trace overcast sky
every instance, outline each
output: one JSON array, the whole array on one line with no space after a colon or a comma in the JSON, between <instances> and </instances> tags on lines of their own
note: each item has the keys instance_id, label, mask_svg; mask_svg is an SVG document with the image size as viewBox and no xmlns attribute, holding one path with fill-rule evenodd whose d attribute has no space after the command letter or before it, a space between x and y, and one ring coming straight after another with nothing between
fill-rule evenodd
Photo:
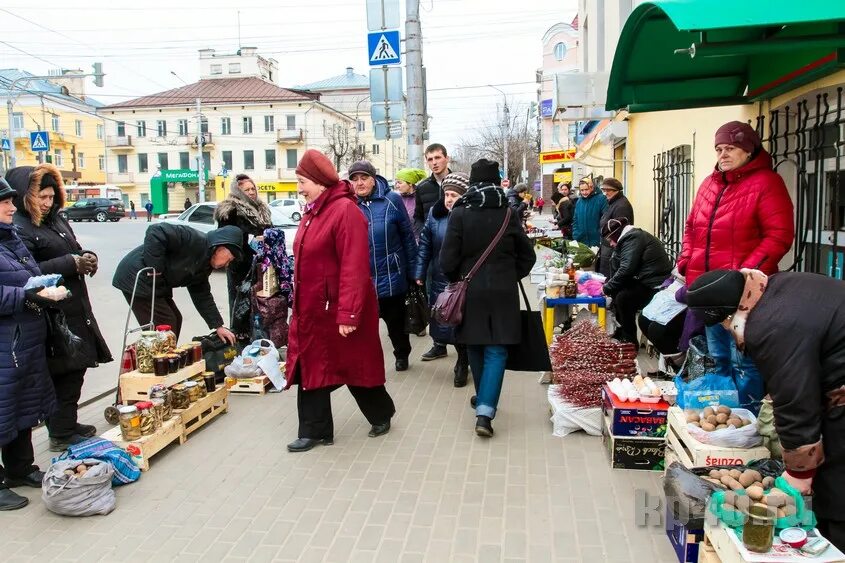
<instances>
[{"instance_id":1,"label":"overcast sky","mask_svg":"<svg viewBox=\"0 0 845 563\"><path fill-rule=\"evenodd\" d=\"M21 68L39 75L57 67L90 69L93 62L102 61L106 75L104 88L89 87L89 95L107 104L183 85L171 71L189 83L198 79L198 49L211 48L230 53L238 48L238 13L240 9L240 45L257 47L261 55L279 60L280 86L292 86L343 73L346 66L353 66L358 73L367 74L365 0L242 0L239 8L235 2L216 0L146 1L125 9L126 0L89 0L30 2L23 0L6 0L0 7L0 68ZM422 0L421 9L424 43L423 56L428 78L431 139L450 146L484 122L494 120L503 95L485 84L501 85L515 111L526 111L528 103L536 98L535 70L541 65L541 41L543 33L557 21L571 22L577 10L577 0ZM404 17L404 0L400 0Z\"/></svg>"}]
</instances>

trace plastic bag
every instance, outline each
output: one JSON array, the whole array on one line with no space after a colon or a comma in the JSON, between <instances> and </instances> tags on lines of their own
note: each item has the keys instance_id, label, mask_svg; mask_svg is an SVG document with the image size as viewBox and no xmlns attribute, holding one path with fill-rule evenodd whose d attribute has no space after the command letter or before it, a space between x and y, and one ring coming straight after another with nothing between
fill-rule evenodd
<instances>
[{"instance_id":1,"label":"plastic bag","mask_svg":"<svg viewBox=\"0 0 845 563\"><path fill-rule=\"evenodd\" d=\"M745 449L760 446L763 440L757 430L757 420L753 413L745 409L737 408L733 408L731 413L750 420L751 424L746 425L741 428L735 428L731 426L727 428L711 431L709 432L691 424L687 424L687 430L693 438L702 443L717 446L732 448L741 448Z\"/></svg>"},{"instance_id":2,"label":"plastic bag","mask_svg":"<svg viewBox=\"0 0 845 563\"><path fill-rule=\"evenodd\" d=\"M674 381L678 391L678 405L684 409L689 408L700 409L707 406L722 405L733 408L739 406L739 398L736 386L732 378L718 373L715 362L708 355L706 340L705 336L697 336L690 340L688 353L679 375L675 377Z\"/></svg>"},{"instance_id":3,"label":"plastic bag","mask_svg":"<svg viewBox=\"0 0 845 563\"><path fill-rule=\"evenodd\" d=\"M665 325L688 307L684 304L680 303L675 299L675 294L678 289L684 285L680 282L676 280L666 288L659 291L643 309L641 314L652 321Z\"/></svg>"},{"instance_id":4,"label":"plastic bag","mask_svg":"<svg viewBox=\"0 0 845 563\"><path fill-rule=\"evenodd\" d=\"M236 334L249 334L251 329L252 321L251 309L252 290L253 281L250 275L245 280L238 285L234 301L232 307L230 329Z\"/></svg>"},{"instance_id":5,"label":"plastic bag","mask_svg":"<svg viewBox=\"0 0 845 563\"><path fill-rule=\"evenodd\" d=\"M773 485L791 497L796 509L795 515L780 517L775 520L775 528L779 530L791 527L801 527L808 531L816 527L817 522L814 512L808 508L801 494L795 489L782 477L777 477ZM745 522L747 516L738 510L731 510L723 504L726 491L718 491L713 493L709 505L710 512L729 527L736 528L741 527ZM737 496L746 496L745 490L734 491Z\"/></svg>"},{"instance_id":6,"label":"plastic bag","mask_svg":"<svg viewBox=\"0 0 845 563\"><path fill-rule=\"evenodd\" d=\"M276 389L282 389L286 384L279 365L279 353L273 342L263 338L254 342L243 350L242 354L236 357L231 364L225 367L224 371L227 376L243 379L268 376Z\"/></svg>"},{"instance_id":7,"label":"plastic bag","mask_svg":"<svg viewBox=\"0 0 845 563\"><path fill-rule=\"evenodd\" d=\"M408 334L418 334L424 330L428 325L430 320L429 316L430 312L428 301L423 288L414 283L408 290L405 300L406 313L405 318L405 332Z\"/></svg>"},{"instance_id":8,"label":"plastic bag","mask_svg":"<svg viewBox=\"0 0 845 563\"><path fill-rule=\"evenodd\" d=\"M63 277L61 274L45 274L38 276L34 276L28 279L23 289L26 290L39 287L55 287Z\"/></svg>"},{"instance_id":9,"label":"plastic bag","mask_svg":"<svg viewBox=\"0 0 845 563\"><path fill-rule=\"evenodd\" d=\"M782 459L783 449L778 436L774 423L774 410L771 398L764 398L757 418L757 431L763 438L763 444L771 453L772 459Z\"/></svg>"},{"instance_id":10,"label":"plastic bag","mask_svg":"<svg viewBox=\"0 0 845 563\"><path fill-rule=\"evenodd\" d=\"M57 514L69 516L88 516L100 514L108 514L114 510L116 501L111 482L114 469L109 463L94 459L70 460L57 461L49 467L42 482L42 498L48 510ZM76 474L72 476L65 474L64 470L75 470L82 462L90 468L82 475Z\"/></svg>"},{"instance_id":11,"label":"plastic bag","mask_svg":"<svg viewBox=\"0 0 845 563\"><path fill-rule=\"evenodd\" d=\"M97 459L110 464L114 470L112 481L112 486L119 486L137 481L140 477L141 471L134 462L131 455L111 442L99 437L93 437L77 444L71 445L60 457L52 459L54 463L61 460L72 460Z\"/></svg>"},{"instance_id":12,"label":"plastic bag","mask_svg":"<svg viewBox=\"0 0 845 563\"><path fill-rule=\"evenodd\" d=\"M702 479L695 473L678 462L674 462L667 468L664 478L663 485L667 507L671 510L676 521L685 522L687 529L703 529L708 502L712 494L719 490L715 485Z\"/></svg>"}]
</instances>

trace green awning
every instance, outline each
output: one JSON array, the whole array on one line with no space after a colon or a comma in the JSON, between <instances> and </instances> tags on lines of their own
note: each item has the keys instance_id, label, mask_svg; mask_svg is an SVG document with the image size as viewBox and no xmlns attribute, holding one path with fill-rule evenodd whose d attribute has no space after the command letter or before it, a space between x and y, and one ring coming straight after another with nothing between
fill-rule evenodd
<instances>
[{"instance_id":1,"label":"green awning","mask_svg":"<svg viewBox=\"0 0 845 563\"><path fill-rule=\"evenodd\" d=\"M629 16L621 33L610 73L606 105L607 110L627 109L633 112L740 104L771 98L845 67L845 0L736 0L729 2L710 0L658 0L639 5Z\"/></svg>"}]
</instances>

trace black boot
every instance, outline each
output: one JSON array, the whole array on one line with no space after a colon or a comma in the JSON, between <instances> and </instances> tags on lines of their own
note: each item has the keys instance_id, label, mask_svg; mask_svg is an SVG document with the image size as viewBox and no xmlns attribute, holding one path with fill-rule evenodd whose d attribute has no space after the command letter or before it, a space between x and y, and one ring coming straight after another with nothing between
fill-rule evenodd
<instances>
[{"instance_id":1,"label":"black boot","mask_svg":"<svg viewBox=\"0 0 845 563\"><path fill-rule=\"evenodd\" d=\"M28 498L17 494L6 487L0 487L0 511L6 511L19 509L25 507L29 502Z\"/></svg>"},{"instance_id":2,"label":"black boot","mask_svg":"<svg viewBox=\"0 0 845 563\"><path fill-rule=\"evenodd\" d=\"M484 437L488 438L493 437L494 433L490 418L486 416L477 416L477 419L475 429L477 436Z\"/></svg>"},{"instance_id":3,"label":"black boot","mask_svg":"<svg viewBox=\"0 0 845 563\"><path fill-rule=\"evenodd\" d=\"M469 372L468 361L468 356L466 347L463 345L457 345L456 347L458 355L454 370L454 387L459 388L466 386Z\"/></svg>"}]
</instances>

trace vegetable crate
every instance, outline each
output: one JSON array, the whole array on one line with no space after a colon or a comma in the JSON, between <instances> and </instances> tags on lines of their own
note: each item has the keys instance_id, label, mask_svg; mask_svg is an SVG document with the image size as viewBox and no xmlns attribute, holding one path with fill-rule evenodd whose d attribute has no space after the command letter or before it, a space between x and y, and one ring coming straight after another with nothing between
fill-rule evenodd
<instances>
[{"instance_id":1,"label":"vegetable crate","mask_svg":"<svg viewBox=\"0 0 845 563\"><path fill-rule=\"evenodd\" d=\"M228 411L228 390L222 386L192 404L186 409L173 411L180 416L182 432L182 439L180 443L185 441L189 435L200 428L219 415Z\"/></svg>"},{"instance_id":2,"label":"vegetable crate","mask_svg":"<svg viewBox=\"0 0 845 563\"><path fill-rule=\"evenodd\" d=\"M611 421L609 417L603 416L602 439L609 453L611 466L615 469L629 469L653 471L664 471L665 438L621 436L614 436L611 432Z\"/></svg>"},{"instance_id":3,"label":"vegetable crate","mask_svg":"<svg viewBox=\"0 0 845 563\"><path fill-rule=\"evenodd\" d=\"M122 374L119 376L121 397L124 404L130 404L134 402L149 400L149 391L152 386L162 384L168 388L189 378L200 374L205 371L205 361L202 360L166 376L157 376L151 373L142 373L136 370Z\"/></svg>"},{"instance_id":4,"label":"vegetable crate","mask_svg":"<svg viewBox=\"0 0 845 563\"><path fill-rule=\"evenodd\" d=\"M845 554L832 545L819 555L814 557L803 554L783 544L776 534L773 543L773 547L768 553L760 554L747 551L742 545L742 541L735 532L721 524L712 524L706 520L704 529L705 537L699 553L699 563L764 563L776 562L791 563L801 563L809 561L815 561L819 563L837 563L845 561ZM824 537L815 529L807 533L810 538Z\"/></svg>"},{"instance_id":5,"label":"vegetable crate","mask_svg":"<svg viewBox=\"0 0 845 563\"><path fill-rule=\"evenodd\" d=\"M688 468L695 467L706 467L720 465L741 465L754 460L770 458L770 451L762 446L746 449L715 446L701 443L691 436L687 430L687 423L683 410L676 406L669 408L668 419L666 460L666 466L676 460Z\"/></svg>"},{"instance_id":6,"label":"vegetable crate","mask_svg":"<svg viewBox=\"0 0 845 563\"><path fill-rule=\"evenodd\" d=\"M112 442L117 446L129 452L138 466L143 471L148 471L150 458L178 439L180 444L184 442L182 423L180 417L174 414L172 418L164 422L161 428L153 434L129 442L124 441L119 426L114 427L100 436Z\"/></svg>"},{"instance_id":7,"label":"vegetable crate","mask_svg":"<svg viewBox=\"0 0 845 563\"><path fill-rule=\"evenodd\" d=\"M263 395L267 393L271 386L271 382L269 377L265 375L264 376L244 379L237 379L236 383L228 390L233 394L254 395Z\"/></svg>"}]
</instances>

